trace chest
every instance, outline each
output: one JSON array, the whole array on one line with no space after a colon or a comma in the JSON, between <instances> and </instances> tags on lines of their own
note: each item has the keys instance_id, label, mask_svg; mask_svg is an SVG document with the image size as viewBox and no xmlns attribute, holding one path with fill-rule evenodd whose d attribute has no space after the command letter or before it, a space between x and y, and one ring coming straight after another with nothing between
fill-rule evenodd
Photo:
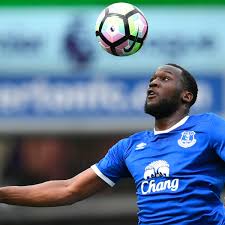
<instances>
[{"instance_id":1,"label":"chest","mask_svg":"<svg viewBox=\"0 0 225 225\"><path fill-rule=\"evenodd\" d=\"M205 135L201 133L192 132L186 133L181 132L171 135L162 135L152 140L141 143L135 143L132 145L130 153L126 159L126 164L131 174L137 183L141 180L158 177L176 177L187 176L185 175L190 174L195 170L205 170L205 164L210 165L212 161L216 160L216 156L213 152L209 145L209 141Z\"/></svg>"}]
</instances>

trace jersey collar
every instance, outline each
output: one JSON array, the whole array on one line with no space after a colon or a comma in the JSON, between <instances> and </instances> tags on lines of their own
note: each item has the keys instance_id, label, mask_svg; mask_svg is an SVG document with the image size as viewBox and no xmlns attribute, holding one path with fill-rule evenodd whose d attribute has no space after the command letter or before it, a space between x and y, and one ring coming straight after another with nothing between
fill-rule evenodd
<instances>
[{"instance_id":1,"label":"jersey collar","mask_svg":"<svg viewBox=\"0 0 225 225\"><path fill-rule=\"evenodd\" d=\"M167 133L177 128L185 123L189 117L190 116L186 116L177 123L168 129L159 131L156 131L154 127L154 135L163 134L163 133Z\"/></svg>"}]
</instances>

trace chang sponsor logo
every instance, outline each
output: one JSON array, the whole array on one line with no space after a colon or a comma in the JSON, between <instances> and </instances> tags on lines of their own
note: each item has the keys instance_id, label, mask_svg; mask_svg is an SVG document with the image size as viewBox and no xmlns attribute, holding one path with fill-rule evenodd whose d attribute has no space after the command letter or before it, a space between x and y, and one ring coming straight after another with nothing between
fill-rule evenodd
<instances>
[{"instance_id":1,"label":"chang sponsor logo","mask_svg":"<svg viewBox=\"0 0 225 225\"><path fill-rule=\"evenodd\" d=\"M151 178L164 177L169 177L170 171L170 167L168 163L164 160L157 160L159 161L154 161L148 165L145 169L144 176L144 180L141 185L141 190L143 195L149 194L152 192L158 192L166 190L176 191L178 189L179 185L179 179L170 179L162 181L157 182L157 179L153 179Z\"/></svg>"}]
</instances>

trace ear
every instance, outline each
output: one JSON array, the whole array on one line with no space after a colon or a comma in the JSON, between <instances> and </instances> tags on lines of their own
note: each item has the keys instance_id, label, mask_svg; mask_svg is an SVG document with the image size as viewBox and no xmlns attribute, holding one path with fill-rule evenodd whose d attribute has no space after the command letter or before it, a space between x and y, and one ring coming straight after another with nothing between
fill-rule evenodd
<instances>
[{"instance_id":1,"label":"ear","mask_svg":"<svg viewBox=\"0 0 225 225\"><path fill-rule=\"evenodd\" d=\"M186 103L190 103L191 102L193 98L193 94L190 92L186 90L184 91L183 92L181 98L182 96L182 102Z\"/></svg>"}]
</instances>

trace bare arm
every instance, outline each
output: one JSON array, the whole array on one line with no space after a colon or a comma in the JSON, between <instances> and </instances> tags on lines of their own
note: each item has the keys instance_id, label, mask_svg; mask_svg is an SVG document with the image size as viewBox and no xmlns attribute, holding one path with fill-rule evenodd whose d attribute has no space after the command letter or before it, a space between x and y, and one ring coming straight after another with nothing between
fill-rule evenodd
<instances>
[{"instance_id":1,"label":"bare arm","mask_svg":"<svg viewBox=\"0 0 225 225\"><path fill-rule=\"evenodd\" d=\"M105 189L108 185L97 176L93 170L90 168L72 178L67 180L62 180L50 181L43 183L35 185L25 186L12 186L4 187L0 188L0 202L3 203L15 205L30 206L59 206L72 204L76 202L86 198L92 195L101 190Z\"/></svg>"}]
</instances>

